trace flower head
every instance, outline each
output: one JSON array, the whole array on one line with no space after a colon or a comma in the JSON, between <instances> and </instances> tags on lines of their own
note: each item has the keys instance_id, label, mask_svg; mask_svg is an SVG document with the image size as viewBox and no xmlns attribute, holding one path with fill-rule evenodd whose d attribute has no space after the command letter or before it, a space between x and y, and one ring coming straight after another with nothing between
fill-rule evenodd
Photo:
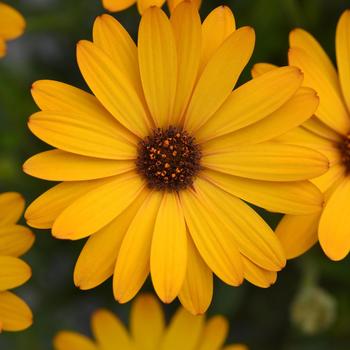
<instances>
[{"instance_id":1,"label":"flower head","mask_svg":"<svg viewBox=\"0 0 350 350\"><path fill-rule=\"evenodd\" d=\"M54 350L100 350L104 349L143 350L175 350L179 349L206 350L249 350L245 345L230 345L224 346L228 331L228 323L224 317L220 316L215 316L207 320L202 316L194 316L189 313L183 308L179 308L171 320L169 326L166 325L165 318L160 305L154 297L150 295L141 295L132 304L130 316L130 332L127 331L121 321L110 311L103 309L98 310L93 313L91 321L92 332L95 339L91 340L87 337L78 333L69 331L62 331L58 333L54 339Z\"/></svg>"},{"instance_id":2,"label":"flower head","mask_svg":"<svg viewBox=\"0 0 350 350\"><path fill-rule=\"evenodd\" d=\"M15 39L20 36L24 32L25 26L25 21L21 14L16 10L10 6L0 1L0 58L6 54L6 43L7 41Z\"/></svg>"},{"instance_id":3,"label":"flower head","mask_svg":"<svg viewBox=\"0 0 350 350\"><path fill-rule=\"evenodd\" d=\"M0 194L0 331L20 331L30 326L32 322L32 315L31 311L25 302L10 291L9 290L17 287L25 283L31 276L31 269L25 262L17 258L27 252L34 242L34 236L28 228L16 224L22 214L24 207L24 199L17 193L8 192Z\"/></svg>"},{"instance_id":4,"label":"flower head","mask_svg":"<svg viewBox=\"0 0 350 350\"><path fill-rule=\"evenodd\" d=\"M65 84L52 81L39 81L33 84L32 95L42 111L31 116L28 126L34 134L57 149L35 155L24 164L25 173L44 179L62 182L38 198L27 210L26 218L31 227L51 228L54 237L73 240L89 237L75 267L74 282L80 289L94 288L113 275L114 297L122 303L134 298L150 273L156 292L164 302L170 302L178 296L185 307L193 313L203 313L211 302L213 288L213 273L229 285L238 286L246 279L260 287L268 287L275 281L277 272L286 264L281 245L271 229L254 210L241 199L274 211L294 214L318 212L323 199L317 187L305 180L323 173L328 169L327 159L318 152L304 147L271 143L270 139L285 132L311 116L318 104L318 98L310 88L297 93L303 78L299 69L284 67L251 81L231 92L254 49L254 30L248 26L235 30L233 15L227 7L220 7L213 11L202 24L196 7L187 1L177 6L169 20L161 9L154 7L147 10L141 20L137 47L119 22L106 14L96 19L92 42L82 41L78 44L77 53L79 67L94 96Z\"/></svg>"},{"instance_id":5,"label":"flower head","mask_svg":"<svg viewBox=\"0 0 350 350\"><path fill-rule=\"evenodd\" d=\"M312 181L324 194L326 202L322 211L309 215L286 215L282 220L277 228L277 233L285 249L288 258L293 258L302 254L319 241L322 248L328 257L333 260L341 260L350 252L350 236L349 232L350 218L350 141L350 11L345 11L342 15L337 26L336 41L336 51L338 71L336 71L331 61L319 44L310 34L301 29L296 29L290 33L289 64L298 67L304 72L304 79L303 86L313 88L320 97L320 103L314 117L307 121L300 127L293 130L278 138L281 143L311 147L323 153L329 159L330 167L328 172ZM270 65L261 65L254 69L257 75L275 68Z\"/></svg>"}]
</instances>

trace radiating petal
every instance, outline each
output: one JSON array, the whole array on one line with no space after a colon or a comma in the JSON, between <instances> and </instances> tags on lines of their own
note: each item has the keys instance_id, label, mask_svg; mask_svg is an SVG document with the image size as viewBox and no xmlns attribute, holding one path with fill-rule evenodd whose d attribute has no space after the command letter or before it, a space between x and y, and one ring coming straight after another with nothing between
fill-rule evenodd
<instances>
[{"instance_id":1,"label":"radiating petal","mask_svg":"<svg viewBox=\"0 0 350 350\"><path fill-rule=\"evenodd\" d=\"M7 331L21 331L27 328L32 324L33 318L32 313L30 309L26 303L20 298L14 294L10 292L4 291L6 292L0 292L0 331L4 330Z\"/></svg>"},{"instance_id":2,"label":"radiating petal","mask_svg":"<svg viewBox=\"0 0 350 350\"><path fill-rule=\"evenodd\" d=\"M266 270L258 266L252 262L252 261L245 257L243 257L244 271L244 278L254 285L259 287L262 288L267 288L274 284L277 278L277 272L273 271Z\"/></svg>"},{"instance_id":3,"label":"radiating petal","mask_svg":"<svg viewBox=\"0 0 350 350\"><path fill-rule=\"evenodd\" d=\"M74 269L74 282L76 286L83 290L89 289L93 288L102 283L112 275L114 270L120 247L127 231L132 221L143 202L147 192L143 191L129 207L109 224L91 236L89 238L80 254Z\"/></svg>"},{"instance_id":4,"label":"radiating petal","mask_svg":"<svg viewBox=\"0 0 350 350\"><path fill-rule=\"evenodd\" d=\"M137 0L137 6L140 13L141 14L142 14L149 8L155 6L160 8L164 4L165 0Z\"/></svg>"},{"instance_id":5,"label":"radiating petal","mask_svg":"<svg viewBox=\"0 0 350 350\"><path fill-rule=\"evenodd\" d=\"M316 186L307 181L291 182L272 182L249 179L233 176L218 172L209 170L203 170L200 176L205 178L219 187L235 196L273 212L278 212L299 215L317 212L321 210L323 203L323 196Z\"/></svg>"},{"instance_id":6,"label":"radiating petal","mask_svg":"<svg viewBox=\"0 0 350 350\"><path fill-rule=\"evenodd\" d=\"M89 236L97 231L109 223L127 208L137 197L143 189L145 185L138 175L133 173L126 173L112 178L105 184L94 189L79 198L63 211L56 220L52 228L53 235L57 238L74 240Z\"/></svg>"},{"instance_id":7,"label":"radiating petal","mask_svg":"<svg viewBox=\"0 0 350 350\"><path fill-rule=\"evenodd\" d=\"M328 257L333 260L341 260L350 252L350 237L349 233L350 219L350 181L349 177L346 177L331 196L327 202L319 223L319 239L321 246Z\"/></svg>"},{"instance_id":8,"label":"radiating petal","mask_svg":"<svg viewBox=\"0 0 350 350\"><path fill-rule=\"evenodd\" d=\"M32 232L27 228L23 226L15 225L8 225L10 226L0 225L0 256L3 255L17 257L22 255L29 250L33 243L35 238Z\"/></svg>"},{"instance_id":9,"label":"radiating petal","mask_svg":"<svg viewBox=\"0 0 350 350\"><path fill-rule=\"evenodd\" d=\"M148 134L151 126L152 126L139 96L126 72L113 62L112 58L101 49L97 45L87 41L79 41L77 48L77 58L80 70L90 88L94 94L108 111L124 126L139 137L143 137Z\"/></svg>"},{"instance_id":10,"label":"radiating petal","mask_svg":"<svg viewBox=\"0 0 350 350\"><path fill-rule=\"evenodd\" d=\"M177 84L177 55L174 34L169 20L163 11L156 6L147 10L143 15L140 23L138 39L138 49L141 78L146 100L150 111L155 123L159 127L166 127L171 124Z\"/></svg>"},{"instance_id":11,"label":"radiating petal","mask_svg":"<svg viewBox=\"0 0 350 350\"><path fill-rule=\"evenodd\" d=\"M269 181L296 181L309 179L320 175L324 173L328 170L328 160L320 153L314 150L304 147L293 145L266 142L257 145L237 146L234 150L203 156L201 161L203 166L214 170L233 175L253 179Z\"/></svg>"},{"instance_id":12,"label":"radiating petal","mask_svg":"<svg viewBox=\"0 0 350 350\"><path fill-rule=\"evenodd\" d=\"M251 71L251 74L253 78L256 78L266 73L278 68L276 65L268 63L258 63L254 65Z\"/></svg>"},{"instance_id":13,"label":"radiating petal","mask_svg":"<svg viewBox=\"0 0 350 350\"><path fill-rule=\"evenodd\" d=\"M158 295L163 302L169 303L175 299L180 290L185 278L187 265L187 240L185 220L180 201L176 192L165 192L163 197L155 223L151 249L150 262L150 268L153 285Z\"/></svg>"},{"instance_id":14,"label":"radiating petal","mask_svg":"<svg viewBox=\"0 0 350 350\"><path fill-rule=\"evenodd\" d=\"M92 331L96 339L98 345L101 350L115 350L116 347L124 350L129 350L133 349L132 342L126 329L123 324L114 314L107 310L103 309L98 309L93 315L91 321L91 325Z\"/></svg>"},{"instance_id":15,"label":"radiating petal","mask_svg":"<svg viewBox=\"0 0 350 350\"><path fill-rule=\"evenodd\" d=\"M196 134L196 139L201 141L210 139L227 134L257 122L262 119L267 117L278 109L291 98L302 83L302 75L298 69L294 67L281 67L250 81L233 91L221 107Z\"/></svg>"},{"instance_id":16,"label":"radiating petal","mask_svg":"<svg viewBox=\"0 0 350 350\"><path fill-rule=\"evenodd\" d=\"M130 322L132 337L137 349L148 350L154 350L159 347L165 326L165 319L162 308L156 298L148 294L144 294L136 298L131 307Z\"/></svg>"},{"instance_id":17,"label":"radiating petal","mask_svg":"<svg viewBox=\"0 0 350 350\"><path fill-rule=\"evenodd\" d=\"M167 0L167 4L170 12L171 14L175 8L184 1L182 0ZM197 9L199 9L202 1L200 0L188 0L195 5Z\"/></svg>"},{"instance_id":18,"label":"radiating petal","mask_svg":"<svg viewBox=\"0 0 350 350\"><path fill-rule=\"evenodd\" d=\"M226 283L232 285L238 285L242 283L243 279L243 268L240 254L238 250L236 240L232 232L222 225L220 219L221 211L214 210L212 203L207 202L210 200L198 191L198 186L193 190L189 190L180 192L180 196L184 211L187 226L189 230L194 243L203 259L212 271L221 279ZM201 180L197 179L196 184Z\"/></svg>"},{"instance_id":19,"label":"radiating petal","mask_svg":"<svg viewBox=\"0 0 350 350\"><path fill-rule=\"evenodd\" d=\"M57 185L45 192L30 204L25 213L25 217L28 225L36 228L40 228L44 229L51 228L55 220L62 212L65 209L76 200L93 189L108 182L110 179L101 179L97 180L72 182L64 182Z\"/></svg>"},{"instance_id":20,"label":"radiating petal","mask_svg":"<svg viewBox=\"0 0 350 350\"><path fill-rule=\"evenodd\" d=\"M187 269L185 279L179 294L179 299L184 307L190 312L195 315L204 314L208 308L211 302L213 293L213 279L212 272L203 260L193 242L192 238L188 234L188 254Z\"/></svg>"},{"instance_id":21,"label":"radiating petal","mask_svg":"<svg viewBox=\"0 0 350 350\"><path fill-rule=\"evenodd\" d=\"M65 112L43 111L34 114L29 118L28 126L32 133L45 142L53 146L65 151L81 155L106 159L135 159L136 151L136 145L128 142L125 138L119 136L113 128L98 119L91 119L91 115L81 115L77 117L73 114Z\"/></svg>"},{"instance_id":22,"label":"radiating petal","mask_svg":"<svg viewBox=\"0 0 350 350\"><path fill-rule=\"evenodd\" d=\"M17 10L10 6L2 2L0 4L0 16L1 20L0 27L0 37L5 40L14 39L21 35L24 32L26 25L25 21L23 17Z\"/></svg>"},{"instance_id":23,"label":"radiating petal","mask_svg":"<svg viewBox=\"0 0 350 350\"><path fill-rule=\"evenodd\" d=\"M227 241L233 239L240 252L261 267L273 271L279 271L285 264L285 258L282 249L278 240L270 228L260 216L251 208L245 203L223 190L205 180L198 178L195 183L195 189L197 197L201 203L204 203L207 210L207 216L214 218L217 228L216 236L219 237L219 232L224 232ZM243 265L238 266L243 272ZM204 226L206 220L202 217ZM200 250L197 243L197 248Z\"/></svg>"},{"instance_id":24,"label":"radiating petal","mask_svg":"<svg viewBox=\"0 0 350 350\"><path fill-rule=\"evenodd\" d=\"M228 6L219 6L210 12L209 14L203 22L202 27L202 36L203 40L202 51L201 67L200 71L202 71L213 55L227 38L234 32L236 28L235 19L231 10Z\"/></svg>"},{"instance_id":25,"label":"radiating petal","mask_svg":"<svg viewBox=\"0 0 350 350\"><path fill-rule=\"evenodd\" d=\"M25 262L20 259L14 257L6 256L0 256L0 291L3 291L17 287L23 284L30 278L31 274L31 270L29 266ZM1 313L0 316L1 319Z\"/></svg>"},{"instance_id":26,"label":"radiating petal","mask_svg":"<svg viewBox=\"0 0 350 350\"><path fill-rule=\"evenodd\" d=\"M133 5L137 0L102 0L103 7L108 10L112 12L116 12L124 10Z\"/></svg>"},{"instance_id":27,"label":"radiating petal","mask_svg":"<svg viewBox=\"0 0 350 350\"><path fill-rule=\"evenodd\" d=\"M82 156L75 154L59 150L52 150L37 154L26 161L23 166L24 172L32 176L51 181L73 181L90 180L112 176L127 172L135 168L135 162L132 160L116 160L102 159Z\"/></svg>"},{"instance_id":28,"label":"radiating petal","mask_svg":"<svg viewBox=\"0 0 350 350\"><path fill-rule=\"evenodd\" d=\"M162 197L160 192L156 191L150 193L135 216L129 227L121 246L114 271L113 286L114 296L119 302L124 303L132 299L139 290L149 274L150 257L151 245L155 222L159 207Z\"/></svg>"},{"instance_id":29,"label":"radiating petal","mask_svg":"<svg viewBox=\"0 0 350 350\"><path fill-rule=\"evenodd\" d=\"M317 64L317 58L315 58L302 49L293 46L289 51L289 61L290 65L299 67L304 72L304 79L303 86L314 88L320 98L320 104L316 113L320 120L333 129L342 134L346 134L350 128L350 120L342 99L341 93L334 88L334 87L325 76L324 72Z\"/></svg>"},{"instance_id":30,"label":"radiating petal","mask_svg":"<svg viewBox=\"0 0 350 350\"><path fill-rule=\"evenodd\" d=\"M7 192L0 194L0 225L15 224L20 218L23 212L25 204L24 198L18 193L14 192Z\"/></svg>"},{"instance_id":31,"label":"radiating petal","mask_svg":"<svg viewBox=\"0 0 350 350\"><path fill-rule=\"evenodd\" d=\"M61 331L54 337L53 344L55 350L99 350L97 346L87 337L83 335L74 332L66 331Z\"/></svg>"},{"instance_id":32,"label":"radiating petal","mask_svg":"<svg viewBox=\"0 0 350 350\"><path fill-rule=\"evenodd\" d=\"M337 164L332 166L331 166L329 170L324 174L318 177L311 180L322 192L324 192L328 193L332 186L333 186L339 181L346 175L346 167L342 164Z\"/></svg>"},{"instance_id":33,"label":"radiating petal","mask_svg":"<svg viewBox=\"0 0 350 350\"><path fill-rule=\"evenodd\" d=\"M242 71L249 60L253 51L255 40L255 35L254 30L250 27L242 27L231 34L214 54L204 69L199 79L195 88L185 116L185 129L192 133L198 130L204 124L208 121L230 95Z\"/></svg>"},{"instance_id":34,"label":"radiating petal","mask_svg":"<svg viewBox=\"0 0 350 350\"><path fill-rule=\"evenodd\" d=\"M195 350L201 335L202 330L204 325L204 316L194 316L189 313L184 309L180 308L173 317L170 324L165 333L160 347L158 348L161 350Z\"/></svg>"},{"instance_id":35,"label":"radiating petal","mask_svg":"<svg viewBox=\"0 0 350 350\"><path fill-rule=\"evenodd\" d=\"M257 122L225 135L213 139L203 143L203 150L205 153L210 152L216 152L221 149L238 145L247 144L254 144L270 140L281 135L307 121L316 109L318 105L319 100L314 91L309 88L299 88L295 94L290 99L274 112Z\"/></svg>"},{"instance_id":36,"label":"radiating petal","mask_svg":"<svg viewBox=\"0 0 350 350\"><path fill-rule=\"evenodd\" d=\"M178 68L177 87L173 112L172 113L172 124L177 125L181 119L186 109L194 87L195 82L197 78L200 60L201 44L201 23L197 8L192 2L185 1L176 8L171 17L171 24L174 31L177 54Z\"/></svg>"},{"instance_id":37,"label":"radiating petal","mask_svg":"<svg viewBox=\"0 0 350 350\"><path fill-rule=\"evenodd\" d=\"M322 213L321 212L309 215L285 215L279 223L276 229L276 233L285 251L287 259L291 259L301 255L312 247L317 242L318 238L317 234L320 217Z\"/></svg>"},{"instance_id":38,"label":"radiating petal","mask_svg":"<svg viewBox=\"0 0 350 350\"><path fill-rule=\"evenodd\" d=\"M229 326L228 321L222 316L214 316L206 322L202 334L201 338L200 343L197 349L200 350L219 350L224 343L228 334L228 330Z\"/></svg>"},{"instance_id":39,"label":"radiating petal","mask_svg":"<svg viewBox=\"0 0 350 350\"><path fill-rule=\"evenodd\" d=\"M323 138L325 138L332 141L337 142L341 140L341 136L318 119L318 118L314 116L309 119L303 123L302 127L306 129Z\"/></svg>"}]
</instances>

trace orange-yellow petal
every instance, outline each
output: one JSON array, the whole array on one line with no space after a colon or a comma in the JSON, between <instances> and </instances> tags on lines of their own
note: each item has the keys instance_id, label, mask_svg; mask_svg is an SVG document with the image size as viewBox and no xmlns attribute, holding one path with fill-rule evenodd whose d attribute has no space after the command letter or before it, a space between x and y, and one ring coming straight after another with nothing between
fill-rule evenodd
<instances>
[{"instance_id":1,"label":"orange-yellow petal","mask_svg":"<svg viewBox=\"0 0 350 350\"><path fill-rule=\"evenodd\" d=\"M83 335L74 332L66 331L61 331L54 337L53 344L55 350L98 350L98 347L87 337Z\"/></svg>"},{"instance_id":2,"label":"orange-yellow petal","mask_svg":"<svg viewBox=\"0 0 350 350\"><path fill-rule=\"evenodd\" d=\"M243 257L244 271L244 278L254 285L259 287L262 288L267 288L274 284L277 278L277 272L273 271L266 270L258 266L252 262L252 261L245 257Z\"/></svg>"},{"instance_id":3,"label":"orange-yellow petal","mask_svg":"<svg viewBox=\"0 0 350 350\"><path fill-rule=\"evenodd\" d=\"M33 243L35 238L33 234L27 227L16 225L10 225L6 226L0 225L0 256L3 255L17 257L22 255L29 250Z\"/></svg>"},{"instance_id":4,"label":"orange-yellow petal","mask_svg":"<svg viewBox=\"0 0 350 350\"><path fill-rule=\"evenodd\" d=\"M254 65L251 71L252 77L255 78L256 78L266 73L278 68L276 65L268 63L258 63Z\"/></svg>"},{"instance_id":5,"label":"orange-yellow petal","mask_svg":"<svg viewBox=\"0 0 350 350\"><path fill-rule=\"evenodd\" d=\"M5 256L0 256L0 291L3 291L17 287L23 284L30 278L31 274L31 270L29 266L22 260L15 257Z\"/></svg>"},{"instance_id":6,"label":"orange-yellow petal","mask_svg":"<svg viewBox=\"0 0 350 350\"><path fill-rule=\"evenodd\" d=\"M14 192L7 192L0 194L0 213L1 211L0 220L0 225L4 225L15 224L20 218L23 212L25 204L24 198L18 193Z\"/></svg>"},{"instance_id":7,"label":"orange-yellow petal","mask_svg":"<svg viewBox=\"0 0 350 350\"><path fill-rule=\"evenodd\" d=\"M164 5L165 0L137 0L137 6L140 13L141 14L142 14L149 8L154 6L158 7L162 7L163 3Z\"/></svg>"},{"instance_id":8,"label":"orange-yellow petal","mask_svg":"<svg viewBox=\"0 0 350 350\"><path fill-rule=\"evenodd\" d=\"M21 35L24 31L26 24L24 19L22 15L16 10L12 7L2 2L0 4L0 16L1 20L0 25L0 38L7 40L14 39Z\"/></svg>"},{"instance_id":9,"label":"orange-yellow petal","mask_svg":"<svg viewBox=\"0 0 350 350\"><path fill-rule=\"evenodd\" d=\"M102 0L103 7L108 10L112 12L116 12L124 10L133 5L137 0Z\"/></svg>"}]
</instances>

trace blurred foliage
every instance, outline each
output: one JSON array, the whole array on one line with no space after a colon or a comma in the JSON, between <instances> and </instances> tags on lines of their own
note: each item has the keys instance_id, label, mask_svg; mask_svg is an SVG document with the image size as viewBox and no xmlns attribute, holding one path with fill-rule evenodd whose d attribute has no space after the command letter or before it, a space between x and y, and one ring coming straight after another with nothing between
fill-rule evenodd
<instances>
[{"instance_id":1,"label":"blurred foliage","mask_svg":"<svg viewBox=\"0 0 350 350\"><path fill-rule=\"evenodd\" d=\"M246 283L240 288L231 288L217 281L214 299L208 314L224 314L231 322L229 341L247 343L252 350L346 350L350 349L350 291L349 258L337 263L329 262L318 246L303 257L290 262L280 274L276 285L266 290L259 289ZM86 88L77 68L75 56L75 43L81 39L90 38L94 18L103 12L99 0L4 0L20 10L26 16L28 27L25 36L10 44L8 57L0 62L0 191L18 191L23 193L29 202L53 184L28 177L21 172L21 165L26 158L48 147L30 134L26 126L27 117L37 109L30 96L30 87L32 82L39 79L55 79ZM88 333L90 313L98 307L108 307L114 310L127 324L129 305L118 305L113 299L110 280L92 291L81 292L74 287L72 279L73 268L83 242L59 241L53 239L48 231L37 231L35 248L25 257L33 267L33 276L30 282L17 290L32 306L35 316L35 324L25 332L0 334L0 350L47 350L52 348L51 343L53 335L60 329L70 329ZM212 0L204 0L201 12L203 16L216 6L223 3L229 5L235 14L238 26L250 25L255 28L257 36L256 50L240 82L249 80L251 64L263 61L286 65L289 31L298 26L303 27L315 35L334 60L334 37L337 20L349 2L344 0L238 0L220 2ZM312 267L312 281L331 301L334 306L334 322L327 328L308 334L302 331L303 325L291 320L291 309L310 282L310 263ZM139 19L136 7L115 15L135 38ZM273 227L280 217L260 211ZM320 310L315 306L306 312L303 319L313 312L325 312L322 304ZM178 304L164 306L170 316ZM143 289L151 290L149 285Z\"/></svg>"}]
</instances>

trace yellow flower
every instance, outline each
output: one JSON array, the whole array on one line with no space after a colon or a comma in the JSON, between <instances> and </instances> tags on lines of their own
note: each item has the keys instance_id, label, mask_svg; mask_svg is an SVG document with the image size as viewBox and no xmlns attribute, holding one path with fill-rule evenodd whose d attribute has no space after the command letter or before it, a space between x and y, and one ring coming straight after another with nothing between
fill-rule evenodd
<instances>
[{"instance_id":1,"label":"yellow flower","mask_svg":"<svg viewBox=\"0 0 350 350\"><path fill-rule=\"evenodd\" d=\"M350 179L349 175L350 165L350 31L350 11L345 11L339 21L336 34L336 52L338 68L338 73L329 58L317 41L308 33L301 29L296 29L290 33L289 64L298 67L304 72L304 86L313 88L320 97L320 104L314 116L300 127L293 130L276 139L283 143L311 147L318 150L328 157L330 164L329 172L311 181L324 193L326 202L321 212L310 215L286 215L279 224L276 231L284 247L289 259L299 256L319 241L324 252L331 260L342 260L350 251L350 236L349 232L350 218ZM268 64L259 64L252 69L255 77L276 67Z\"/></svg>"},{"instance_id":2,"label":"yellow flower","mask_svg":"<svg viewBox=\"0 0 350 350\"><path fill-rule=\"evenodd\" d=\"M328 169L327 159L318 152L302 147L271 143L269 139L285 132L309 118L317 107L318 99L310 88L295 94L302 82L302 75L297 68L284 67L247 83L231 92L252 53L255 39L253 28L245 27L235 30L233 15L227 7L219 7L201 24L197 9L190 3L184 2L176 8L170 21L160 8L151 8L144 13L139 30L138 49L120 23L107 14L96 19L93 42L81 41L77 49L78 64L85 79L95 96L65 84L53 81L38 81L33 85L32 94L41 111L30 117L29 128L37 137L57 148L34 156L24 164L24 172L39 178L62 182L45 193L32 203L25 215L29 225L38 228L51 228L55 238L75 240L90 237L80 255L74 271L74 283L83 290L93 288L113 275L114 296L120 302L127 302L135 296L150 273L155 290L163 302L170 302L178 296L185 307L193 313L204 313L212 299L213 273L230 286L239 286L245 279L261 287L268 287L276 280L276 274L285 264L284 252L274 233L258 214L241 199L273 211L295 214L318 212L323 199L319 189L304 179L315 177Z\"/></svg>"},{"instance_id":3,"label":"yellow flower","mask_svg":"<svg viewBox=\"0 0 350 350\"><path fill-rule=\"evenodd\" d=\"M18 11L4 3L0 2L0 58L6 54L6 41L14 39L20 36L24 32L25 26L25 21L21 14Z\"/></svg>"},{"instance_id":4,"label":"yellow flower","mask_svg":"<svg viewBox=\"0 0 350 350\"><path fill-rule=\"evenodd\" d=\"M181 349L196 350L249 350L245 345L228 345L223 347L228 333L228 322L223 316L215 316L206 321L205 316L193 316L183 308L179 308L172 318L167 328L165 318L160 305L154 296L145 294L137 298L132 305L130 315L130 334L121 322L111 311L100 309L93 313L91 321L91 326L95 341L91 340L87 337L76 332L64 331L59 332L54 339L54 350L112 350L116 349L129 350L177 350Z\"/></svg>"},{"instance_id":5,"label":"yellow flower","mask_svg":"<svg viewBox=\"0 0 350 350\"><path fill-rule=\"evenodd\" d=\"M102 0L103 7L109 11L114 12L118 12L124 10L128 8L136 3L138 10L141 14L148 8L153 6L162 7L166 0L106 0ZM167 3L170 11L172 12L176 6L184 0L167 0ZM190 0L199 8L201 4L201 0Z\"/></svg>"},{"instance_id":6,"label":"yellow flower","mask_svg":"<svg viewBox=\"0 0 350 350\"><path fill-rule=\"evenodd\" d=\"M28 228L15 224L21 216L24 209L24 199L17 193L8 192L0 195L0 331L17 331L22 330L28 327L32 324L32 312L24 301L8 290L15 288L25 283L31 277L31 270L29 266L18 257L27 252L34 242L34 236Z\"/></svg>"}]
</instances>

